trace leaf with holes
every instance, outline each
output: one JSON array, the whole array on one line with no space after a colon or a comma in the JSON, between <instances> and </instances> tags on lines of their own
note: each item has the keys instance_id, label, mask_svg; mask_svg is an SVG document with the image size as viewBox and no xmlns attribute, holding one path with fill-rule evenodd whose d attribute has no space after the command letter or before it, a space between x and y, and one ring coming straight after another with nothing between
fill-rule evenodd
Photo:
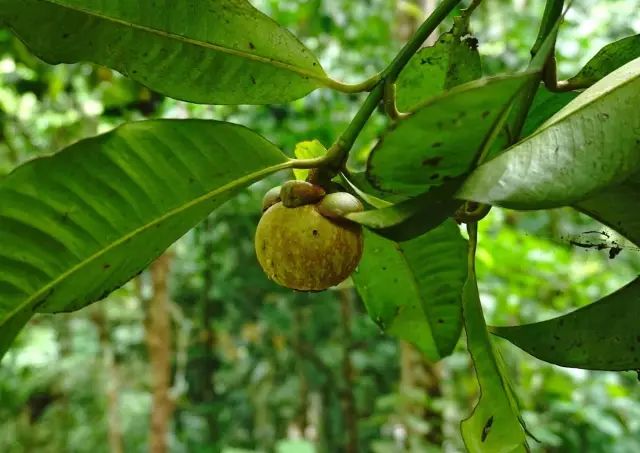
<instances>
[{"instance_id":1,"label":"leaf with holes","mask_svg":"<svg viewBox=\"0 0 640 453\"><path fill-rule=\"evenodd\" d=\"M109 133L79 142L50 157L33 160L21 166L0 181L0 336L0 357L15 334L33 312L58 312L76 310L103 298L142 270L172 243L242 188L277 170L288 168L290 162L276 147L249 129L229 123L194 120L159 120L127 124Z\"/></svg>"},{"instance_id":2,"label":"leaf with holes","mask_svg":"<svg viewBox=\"0 0 640 453\"><path fill-rule=\"evenodd\" d=\"M585 91L541 126L536 133L507 150L501 155L477 168L463 186L458 194L460 198L517 209L540 209L571 205L596 194L600 190L623 181L640 168L640 117L637 113L640 102L640 57L615 71Z\"/></svg>"},{"instance_id":3,"label":"leaf with holes","mask_svg":"<svg viewBox=\"0 0 640 453\"><path fill-rule=\"evenodd\" d=\"M625 287L594 303L566 315L545 321L526 325L507 327L492 327L492 333L506 339L515 345L532 355L547 362L562 366L575 368L616 371L640 369L640 333L638 329L638 320L640 316L640 277Z\"/></svg>"},{"instance_id":4,"label":"leaf with holes","mask_svg":"<svg viewBox=\"0 0 640 453\"><path fill-rule=\"evenodd\" d=\"M472 260L468 270L468 277L463 290L463 310L464 324L467 336L467 346L471 355L480 389L480 398L471 416L461 423L462 436L466 447L470 453L519 452L527 451L525 431L521 422L515 396L504 373L504 368L499 351L490 338L485 322L478 291L474 264Z\"/></svg>"},{"instance_id":5,"label":"leaf with holes","mask_svg":"<svg viewBox=\"0 0 640 453\"><path fill-rule=\"evenodd\" d=\"M404 112L413 110L426 100L460 84L472 81L482 76L480 57L477 48L477 41L471 36L460 37L453 30L441 35L433 46L420 49L410 60L406 67L401 72L396 83L397 89L397 106L399 110Z\"/></svg>"},{"instance_id":6,"label":"leaf with holes","mask_svg":"<svg viewBox=\"0 0 640 453\"><path fill-rule=\"evenodd\" d=\"M88 61L110 67L162 94L189 102L224 104L260 104L284 102L299 98L329 81L315 56L290 33L250 5L246 0L118 1L76 0L0 0L0 20L16 33L32 51L48 63L69 63Z\"/></svg>"},{"instance_id":7,"label":"leaf with holes","mask_svg":"<svg viewBox=\"0 0 640 453\"><path fill-rule=\"evenodd\" d=\"M394 242L365 230L365 248L362 260L352 278L371 318L386 332L414 344L431 360L437 360L450 354L458 341L462 325L461 310L461 290L466 277L466 241L461 237L458 226L450 220L428 233L410 241Z\"/></svg>"},{"instance_id":8,"label":"leaf with holes","mask_svg":"<svg viewBox=\"0 0 640 453\"><path fill-rule=\"evenodd\" d=\"M581 87L587 87L595 83L623 65L635 59L640 57L640 35L630 36L609 44L604 47L574 76L567 81L571 85Z\"/></svg>"},{"instance_id":9,"label":"leaf with holes","mask_svg":"<svg viewBox=\"0 0 640 453\"><path fill-rule=\"evenodd\" d=\"M507 76L481 80L459 86L435 98L430 99L414 112L391 127L371 153L367 163L367 177L373 186L387 192L409 196L421 194L431 187L438 186L447 180L461 175L469 171L489 136L510 106L512 101L519 91L534 75L525 73L512 76Z\"/></svg>"}]
</instances>

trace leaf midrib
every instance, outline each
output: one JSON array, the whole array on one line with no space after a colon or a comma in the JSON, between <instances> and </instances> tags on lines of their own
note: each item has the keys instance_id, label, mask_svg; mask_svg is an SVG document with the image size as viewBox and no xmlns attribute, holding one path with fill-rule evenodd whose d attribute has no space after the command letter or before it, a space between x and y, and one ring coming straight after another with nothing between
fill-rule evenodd
<instances>
[{"instance_id":1,"label":"leaf midrib","mask_svg":"<svg viewBox=\"0 0 640 453\"><path fill-rule=\"evenodd\" d=\"M19 304L12 310L6 313L0 322L0 326L4 325L7 321L52 289L57 285L76 272L115 248L123 244L130 239L148 230L157 224L163 221L181 213L201 203L203 203L219 194L245 184L274 172L290 168L292 164L293 160L286 160L283 162L249 174L217 188L202 195L186 203L168 211L164 214L124 235L67 270L51 281L42 287L23 302Z\"/></svg>"},{"instance_id":2,"label":"leaf midrib","mask_svg":"<svg viewBox=\"0 0 640 453\"><path fill-rule=\"evenodd\" d=\"M58 0L36 0L44 3L48 3L63 8L90 16L98 19L144 31L165 38L174 39L181 42L235 56L284 69L302 76L314 79L325 85L329 83L329 78L279 60L241 51L220 45L190 38L143 25L130 22L83 8L62 3Z\"/></svg>"}]
</instances>

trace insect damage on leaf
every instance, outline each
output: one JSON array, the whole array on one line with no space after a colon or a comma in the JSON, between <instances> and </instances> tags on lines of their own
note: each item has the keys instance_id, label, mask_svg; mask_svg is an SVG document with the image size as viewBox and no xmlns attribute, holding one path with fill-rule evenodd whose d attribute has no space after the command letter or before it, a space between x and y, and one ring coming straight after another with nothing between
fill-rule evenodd
<instances>
[{"instance_id":1,"label":"insect damage on leaf","mask_svg":"<svg viewBox=\"0 0 640 453\"><path fill-rule=\"evenodd\" d=\"M485 442L493 424L494 417L493 415L488 418L488 419L483 428L481 435L481 442Z\"/></svg>"}]
</instances>

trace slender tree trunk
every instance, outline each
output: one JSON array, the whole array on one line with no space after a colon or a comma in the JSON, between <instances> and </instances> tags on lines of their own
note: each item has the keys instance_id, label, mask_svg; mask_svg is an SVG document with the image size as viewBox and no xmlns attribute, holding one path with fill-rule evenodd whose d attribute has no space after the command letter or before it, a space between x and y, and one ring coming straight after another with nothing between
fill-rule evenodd
<instances>
[{"instance_id":1,"label":"slender tree trunk","mask_svg":"<svg viewBox=\"0 0 640 453\"><path fill-rule=\"evenodd\" d=\"M202 349L204 353L199 359L201 378L205 385L201 389L202 403L211 409L206 412L206 417L210 442L214 445L219 447L221 436L217 415L218 411L214 409L217 398L217 391L215 379L215 375L220 365L216 352L217 337L216 332L213 328L213 320L222 317L223 305L221 301L212 300L211 296L214 283L213 267L214 245L212 240L209 236L212 226L212 221L208 218L205 224L206 241L204 247L205 255L203 259L207 264L203 272L204 282L203 292L200 302L202 329Z\"/></svg>"},{"instance_id":2,"label":"slender tree trunk","mask_svg":"<svg viewBox=\"0 0 640 453\"><path fill-rule=\"evenodd\" d=\"M304 437L309 423L308 417L309 415L309 385L306 376L302 359L296 360L296 369L300 383L299 390L299 398L297 412L295 419L295 424L298 428ZM294 340L297 345L296 350L302 349L304 327L305 323L305 317L302 308L297 308L294 314Z\"/></svg>"},{"instance_id":3,"label":"slender tree trunk","mask_svg":"<svg viewBox=\"0 0 640 453\"><path fill-rule=\"evenodd\" d=\"M343 352L342 368L343 386L341 390L341 397L343 417L345 425L347 437L347 441L345 452L350 453L356 453L358 450L358 417L356 404L353 390L354 382L354 372L351 357L352 341L351 324L353 297L353 289L340 289L339 294L341 305L341 313Z\"/></svg>"},{"instance_id":4,"label":"slender tree trunk","mask_svg":"<svg viewBox=\"0 0 640 453\"><path fill-rule=\"evenodd\" d=\"M406 394L417 388L425 391L428 398L424 404L407 404L403 409L404 413L421 418L427 422L430 428L426 436L426 440L433 445L441 445L443 437L442 428L442 415L432 409L432 398L440 395L440 373L437 364L433 364L427 361L421 352L407 342L400 341L400 365L401 369L400 386L400 392ZM396 24L396 36L400 39L405 40L412 36L423 20L434 11L437 2L433 0L399 0L397 4L399 12ZM425 46L433 45L437 38L437 33L433 33L425 42ZM407 424L407 437L404 442L409 441L417 436Z\"/></svg>"},{"instance_id":5,"label":"slender tree trunk","mask_svg":"<svg viewBox=\"0 0 640 453\"><path fill-rule=\"evenodd\" d=\"M194 380L190 390L192 394L191 401L197 401L207 408L205 415L208 431L208 443L213 448L221 448L220 443L222 437L217 415L219 411L216 405L218 398L215 376L221 364L216 352L216 346L218 341L216 331L212 328L214 320L222 317L224 313L224 304L219 300L215 300L211 297L214 287L214 273L215 265L213 258L215 253L212 232L214 224L210 216L202 223L200 231L200 246L202 250L202 260L205 264L202 271L203 283L202 291L198 306L198 313L200 332L198 336L200 343L196 349L197 355L190 365Z\"/></svg>"},{"instance_id":6,"label":"slender tree trunk","mask_svg":"<svg viewBox=\"0 0 640 453\"><path fill-rule=\"evenodd\" d=\"M174 407L174 403L170 394L171 380L172 338L169 308L169 300L168 279L170 270L171 256L167 252L154 262L150 267L152 286L152 297L147 301L146 339L150 363L151 373L152 403L149 438L149 453L164 453L168 451L168 435Z\"/></svg>"},{"instance_id":7,"label":"slender tree trunk","mask_svg":"<svg viewBox=\"0 0 640 453\"><path fill-rule=\"evenodd\" d=\"M402 393L409 394L415 389L421 389L425 395L425 401L407 403L403 409L403 413L423 419L430 428L424 436L425 440L434 445L441 445L443 441L443 418L441 413L434 409L433 400L441 396L441 374L440 365L428 361L420 351L407 342L401 342L401 370L400 389ZM408 440L421 434L413 432L407 427Z\"/></svg>"},{"instance_id":8,"label":"slender tree trunk","mask_svg":"<svg viewBox=\"0 0 640 453\"><path fill-rule=\"evenodd\" d=\"M115 360L109 332L109 328L105 314L104 309L101 305L95 305L92 313L91 318L98 331L102 353L103 368L106 376L105 383L106 404L107 408L108 434L109 451L112 453L124 453L122 431L119 414L119 383L118 368Z\"/></svg>"}]
</instances>

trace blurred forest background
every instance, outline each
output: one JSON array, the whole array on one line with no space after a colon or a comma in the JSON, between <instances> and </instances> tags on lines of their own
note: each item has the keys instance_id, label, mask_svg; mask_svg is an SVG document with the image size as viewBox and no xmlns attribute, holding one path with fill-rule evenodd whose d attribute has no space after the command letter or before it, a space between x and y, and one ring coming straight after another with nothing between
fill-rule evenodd
<instances>
[{"instance_id":1,"label":"blurred forest background","mask_svg":"<svg viewBox=\"0 0 640 453\"><path fill-rule=\"evenodd\" d=\"M260 215L260 199L265 191L290 175L279 175L247 189L180 240L147 271L103 301L71 314L35 316L0 365L0 451L7 453L36 452L165 452L189 452L332 452L463 452L458 423L470 413L478 391L469 357L461 344L454 354L439 363L427 363L413 347L379 332L348 282L335 290L314 294L297 293L274 286L259 269L253 250L253 234ZM48 154L79 139L111 129L125 121L154 117L223 119L251 126L290 153L296 142L316 138L328 146L351 118L363 97L320 90L289 105L232 107L191 105L164 98L104 68L90 65L47 66L34 57L6 30L0 30L0 176L27 159ZM525 213L494 209L481 224L479 274L482 299L490 324L516 324L546 319L584 305L631 281L640 271L640 251L629 246L611 260L608 251L575 247L571 242L603 227L570 209ZM500 346L521 399L524 419L539 442L531 441L534 452L640 452L640 384L635 373L589 372L550 366L501 341ZM334 77L354 83L383 68L435 2L431 0L253 0L253 4L299 36ZM525 67L542 13L543 0L486 0L472 20L487 75ZM561 30L558 49L560 75L569 77L607 42L640 32L640 10L637 0L585 0L574 3ZM364 132L352 157L352 166L359 166L385 120L378 114Z\"/></svg>"}]
</instances>

